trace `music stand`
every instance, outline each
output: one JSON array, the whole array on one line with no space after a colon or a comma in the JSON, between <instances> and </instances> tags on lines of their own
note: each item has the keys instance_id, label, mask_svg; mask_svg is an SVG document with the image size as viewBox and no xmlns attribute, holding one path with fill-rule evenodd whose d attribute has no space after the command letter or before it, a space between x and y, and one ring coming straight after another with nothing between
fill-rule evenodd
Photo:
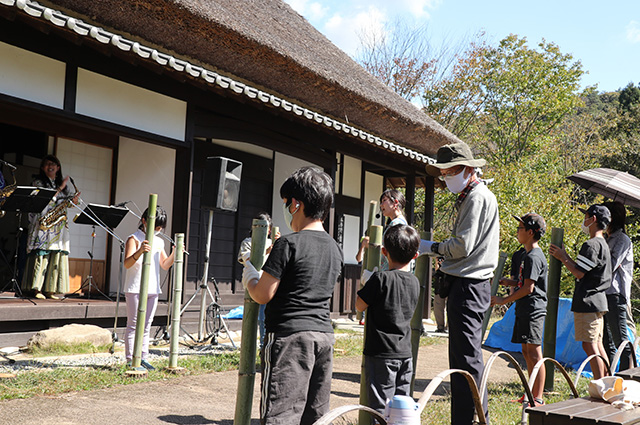
<instances>
[{"instance_id":1,"label":"music stand","mask_svg":"<svg viewBox=\"0 0 640 425\"><path fill-rule=\"evenodd\" d=\"M92 266L93 268L93 256L95 237L95 229L96 225L104 230L108 233L113 234L112 229L117 227L129 211L127 208L111 206L107 206L96 204L88 204L82 212L74 217L73 221L77 224L92 225L92 238L91 251L87 252L90 258L90 267L89 274L78 289L70 295L80 292L88 283L87 298L90 299L91 289L94 288L103 296L111 302L111 298L101 291L97 286L93 285Z\"/></svg>"},{"instance_id":2,"label":"music stand","mask_svg":"<svg viewBox=\"0 0 640 425\"><path fill-rule=\"evenodd\" d=\"M2 206L2 210L16 212L18 215L18 230L16 236L16 249L14 257L13 277L10 282L16 295L19 294L20 298L25 298L20 287L20 285L17 281L17 265L20 239L23 229L21 225L23 213L41 213L49 203L56 193L56 189L40 188L29 186L17 186L14 192L7 198ZM2 291L4 291L8 285L5 285Z\"/></svg>"}]
</instances>

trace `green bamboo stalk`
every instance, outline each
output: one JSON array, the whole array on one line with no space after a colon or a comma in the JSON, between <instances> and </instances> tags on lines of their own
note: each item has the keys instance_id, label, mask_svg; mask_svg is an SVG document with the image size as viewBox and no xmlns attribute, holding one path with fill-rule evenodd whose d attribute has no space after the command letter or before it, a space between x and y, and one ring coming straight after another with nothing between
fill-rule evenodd
<instances>
[{"instance_id":1,"label":"green bamboo stalk","mask_svg":"<svg viewBox=\"0 0 640 425\"><path fill-rule=\"evenodd\" d=\"M550 255L547 288L547 311L544 328L543 353L543 357L555 358L557 329L557 321L560 287L562 263L554 257ZM554 387L554 377L555 367L546 367L544 391L553 391ZM553 228L551 234L551 243L561 247L563 246L564 229L560 228Z\"/></svg>"},{"instance_id":2,"label":"green bamboo stalk","mask_svg":"<svg viewBox=\"0 0 640 425\"><path fill-rule=\"evenodd\" d=\"M410 394L413 395L417 364L420 339L422 332L422 321L424 305L426 294L427 280L432 263L431 257L427 255L421 255L416 259L415 276L419 279L420 289L418 302L410 323L411 329L412 360L413 368L410 390ZM421 239L431 240L431 232L420 232ZM432 296L428 293L429 303Z\"/></svg>"},{"instance_id":3,"label":"green bamboo stalk","mask_svg":"<svg viewBox=\"0 0 640 425\"><path fill-rule=\"evenodd\" d=\"M380 267L381 257L381 250L383 235L383 227L378 225L371 225L368 232L370 238L366 268L367 270L371 271L375 268ZM361 367L360 404L368 407L368 395L366 381L367 383L364 359L364 354L362 357ZM359 410L359 425L371 424L371 415L363 410ZM366 313L365 316L363 346L366 339L367 325Z\"/></svg>"},{"instance_id":4,"label":"green bamboo stalk","mask_svg":"<svg viewBox=\"0 0 640 425\"><path fill-rule=\"evenodd\" d=\"M146 318L148 291L149 274L151 269L151 262L153 258L153 242L155 234L156 206L157 206L157 194L149 194L148 215L146 222L146 238L152 250L143 254L143 262L141 274L139 298L136 327L132 360L132 367L138 370L141 366L141 361L142 347Z\"/></svg>"},{"instance_id":5,"label":"green bamboo stalk","mask_svg":"<svg viewBox=\"0 0 640 425\"><path fill-rule=\"evenodd\" d=\"M370 201L369 212L365 234L365 235L369 236L369 230L373 223L377 206L377 201ZM360 277L361 277L360 288L362 288L362 274L366 268L368 257L368 247L366 247L364 252ZM356 319L361 322L363 315L362 312L356 312Z\"/></svg>"},{"instance_id":6,"label":"green bamboo stalk","mask_svg":"<svg viewBox=\"0 0 640 425\"><path fill-rule=\"evenodd\" d=\"M182 299L183 277L184 249L184 233L175 234L176 242L176 247L174 259L174 276L173 280L174 284L173 293L172 316L170 338L169 368L173 369L177 368L180 319L180 300Z\"/></svg>"},{"instance_id":7,"label":"green bamboo stalk","mask_svg":"<svg viewBox=\"0 0 640 425\"><path fill-rule=\"evenodd\" d=\"M255 380L256 368L255 369L257 346L257 329L259 306L250 296L247 290L245 291L241 343L241 353L239 369L238 387L234 420L234 425L251 425L251 414ZM250 261L257 270L261 269L264 264L266 255L266 241L269 229L268 221L255 219L252 223L252 240Z\"/></svg>"},{"instance_id":8,"label":"green bamboo stalk","mask_svg":"<svg viewBox=\"0 0 640 425\"><path fill-rule=\"evenodd\" d=\"M500 252L498 264L495 270L491 286L491 296L496 296L499 285L499 280L502 278L507 257L507 254L504 252ZM489 307L489 308L485 314L483 321L481 342L483 341L490 319L492 313L493 307Z\"/></svg>"}]
</instances>

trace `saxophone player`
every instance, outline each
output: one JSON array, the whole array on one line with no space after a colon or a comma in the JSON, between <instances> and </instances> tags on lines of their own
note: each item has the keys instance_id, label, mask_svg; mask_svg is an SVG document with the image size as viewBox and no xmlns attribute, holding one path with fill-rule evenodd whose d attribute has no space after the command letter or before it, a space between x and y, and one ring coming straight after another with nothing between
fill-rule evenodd
<instances>
[{"instance_id":1,"label":"saxophone player","mask_svg":"<svg viewBox=\"0 0 640 425\"><path fill-rule=\"evenodd\" d=\"M25 294L30 294L39 299L60 299L55 295L69 292L69 265L68 260L70 241L70 237L66 214L66 210L70 203L78 204L80 194L69 175L63 178L60 160L52 155L47 155L42 159L39 171L32 183L35 187L56 189L56 194L42 212L35 214L29 214L29 223L27 249L27 260L22 284L22 288ZM70 188L69 181L75 188Z\"/></svg>"}]
</instances>

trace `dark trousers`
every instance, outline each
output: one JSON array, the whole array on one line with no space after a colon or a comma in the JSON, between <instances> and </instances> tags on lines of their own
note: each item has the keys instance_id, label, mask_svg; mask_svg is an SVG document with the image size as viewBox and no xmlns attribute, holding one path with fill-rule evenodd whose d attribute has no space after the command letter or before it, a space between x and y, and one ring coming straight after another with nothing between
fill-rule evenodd
<instances>
[{"instance_id":1,"label":"dark trousers","mask_svg":"<svg viewBox=\"0 0 640 425\"><path fill-rule=\"evenodd\" d=\"M261 409L261 425L311 425L329 410L331 387L334 334L310 331L304 331L286 335L266 333L263 351Z\"/></svg>"},{"instance_id":2,"label":"dark trousers","mask_svg":"<svg viewBox=\"0 0 640 425\"><path fill-rule=\"evenodd\" d=\"M608 355L610 363L612 361L619 346L622 342L628 340L627 325L627 311L626 300L619 294L607 294L608 312L604 317L605 321L605 326L603 338L603 344ZM619 370L625 370L630 368L632 363L632 352L631 345L627 344L624 349L620 357L620 365Z\"/></svg>"},{"instance_id":3,"label":"dark trousers","mask_svg":"<svg viewBox=\"0 0 640 425\"><path fill-rule=\"evenodd\" d=\"M449 363L451 369L461 369L469 372L474 378L479 387L484 367L481 346L482 327L484 315L490 305L490 281L447 276L451 281L451 290L448 297L447 304L449 331ZM475 411L475 406L470 388L465 377L460 374L453 374L451 378L451 425L468 425L472 424ZM483 408L486 416L488 415L487 396L485 392Z\"/></svg>"},{"instance_id":4,"label":"dark trousers","mask_svg":"<svg viewBox=\"0 0 640 425\"><path fill-rule=\"evenodd\" d=\"M401 395L410 396L410 388L412 376L412 358L388 359L364 355L364 364L368 396L368 406L384 415L386 403L387 399L392 400L394 395ZM371 423L378 423L376 420Z\"/></svg>"}]
</instances>

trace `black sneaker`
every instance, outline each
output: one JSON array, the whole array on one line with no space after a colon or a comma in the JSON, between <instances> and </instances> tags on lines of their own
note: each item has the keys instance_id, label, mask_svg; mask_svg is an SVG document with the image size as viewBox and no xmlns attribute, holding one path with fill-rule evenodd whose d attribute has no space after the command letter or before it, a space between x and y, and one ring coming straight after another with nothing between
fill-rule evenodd
<instances>
[{"instance_id":1,"label":"black sneaker","mask_svg":"<svg viewBox=\"0 0 640 425\"><path fill-rule=\"evenodd\" d=\"M155 370L155 367L154 367L149 363L145 360L141 360L141 366L147 369L148 370Z\"/></svg>"}]
</instances>

